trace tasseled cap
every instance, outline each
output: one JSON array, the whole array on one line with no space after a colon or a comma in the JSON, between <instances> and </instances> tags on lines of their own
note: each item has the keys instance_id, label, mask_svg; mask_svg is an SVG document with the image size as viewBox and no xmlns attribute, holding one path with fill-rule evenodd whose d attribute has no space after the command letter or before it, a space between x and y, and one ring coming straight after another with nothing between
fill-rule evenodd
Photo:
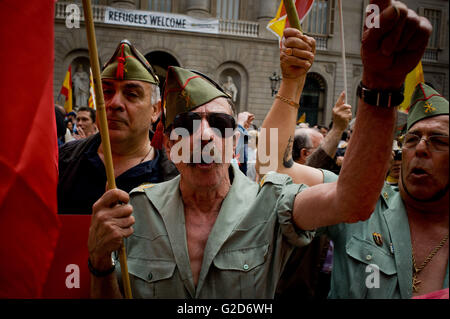
<instances>
[{"instance_id":1,"label":"tasseled cap","mask_svg":"<svg viewBox=\"0 0 450 319\"><path fill-rule=\"evenodd\" d=\"M417 122L424 119L440 115L449 115L449 103L444 97L429 86L423 83L419 83L416 87L412 99L412 103L409 109L407 121L407 131Z\"/></svg>"},{"instance_id":2,"label":"tasseled cap","mask_svg":"<svg viewBox=\"0 0 450 319\"><path fill-rule=\"evenodd\" d=\"M101 79L128 80L135 80L147 82L157 85L159 85L159 80L153 69L149 63L141 53L127 40L122 40L119 44L111 58L104 66L101 75Z\"/></svg>"},{"instance_id":3,"label":"tasseled cap","mask_svg":"<svg viewBox=\"0 0 450 319\"><path fill-rule=\"evenodd\" d=\"M176 115L185 112L189 111L220 97L231 98L217 83L198 72L185 69L180 67L170 66L167 72L165 85L162 99L163 103L162 110L165 111L164 120L164 129L167 129L172 123Z\"/></svg>"}]
</instances>

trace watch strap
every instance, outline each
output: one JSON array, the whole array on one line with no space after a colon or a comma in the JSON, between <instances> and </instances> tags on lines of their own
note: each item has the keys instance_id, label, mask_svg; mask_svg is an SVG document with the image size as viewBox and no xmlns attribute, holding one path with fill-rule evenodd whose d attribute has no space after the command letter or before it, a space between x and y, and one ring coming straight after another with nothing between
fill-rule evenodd
<instances>
[{"instance_id":1,"label":"watch strap","mask_svg":"<svg viewBox=\"0 0 450 319\"><path fill-rule=\"evenodd\" d=\"M398 90L380 90L370 89L365 87L361 81L357 89L357 96L361 98L365 103L376 106L381 107L388 107L386 108L394 107L399 105L403 102L404 98L403 91L403 87Z\"/></svg>"}]
</instances>

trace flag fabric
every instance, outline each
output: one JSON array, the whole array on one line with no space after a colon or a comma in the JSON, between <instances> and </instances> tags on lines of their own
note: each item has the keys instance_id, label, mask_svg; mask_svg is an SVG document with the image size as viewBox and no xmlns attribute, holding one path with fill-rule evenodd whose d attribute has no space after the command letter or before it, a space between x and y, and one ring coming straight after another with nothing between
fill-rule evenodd
<instances>
[{"instance_id":1,"label":"flag fabric","mask_svg":"<svg viewBox=\"0 0 450 319\"><path fill-rule=\"evenodd\" d=\"M61 95L65 96L65 98L64 109L66 110L66 114L72 111L72 96L73 92L72 87L72 75L71 66L70 64L64 80L63 85L60 92Z\"/></svg>"},{"instance_id":2,"label":"flag fabric","mask_svg":"<svg viewBox=\"0 0 450 319\"><path fill-rule=\"evenodd\" d=\"M298 124L306 122L306 115L303 111L303 113L298 120L297 123Z\"/></svg>"},{"instance_id":3,"label":"flag fabric","mask_svg":"<svg viewBox=\"0 0 450 319\"><path fill-rule=\"evenodd\" d=\"M59 217L61 223L60 234L53 261L43 291L43 298L56 299L90 299L90 288L91 280L87 262L89 255L87 244L87 240L92 216L83 214L60 214Z\"/></svg>"},{"instance_id":4,"label":"flag fabric","mask_svg":"<svg viewBox=\"0 0 450 319\"><path fill-rule=\"evenodd\" d=\"M91 108L96 109L95 92L93 82L93 77L92 70L90 67L90 94L88 102L88 106Z\"/></svg>"},{"instance_id":5,"label":"flag fabric","mask_svg":"<svg viewBox=\"0 0 450 319\"><path fill-rule=\"evenodd\" d=\"M276 15L267 25L267 29L273 33L278 37L280 41L283 35L284 29L290 26L287 16L286 11L283 0L281 2ZM304 18L305 18L312 8L314 0L296 0L295 5L299 18L301 24Z\"/></svg>"},{"instance_id":6,"label":"flag fabric","mask_svg":"<svg viewBox=\"0 0 450 319\"><path fill-rule=\"evenodd\" d=\"M53 258L59 231L59 221L57 215L58 156L55 111L53 101L54 17L54 0L43 0L30 3L26 1L4 0L0 2L0 25L3 47L0 51L1 70L0 85L0 97L2 101L2 115L0 119L1 132L0 137L0 224L2 228L0 234L0 298L36 298L41 297L44 284Z\"/></svg>"},{"instance_id":7,"label":"flag fabric","mask_svg":"<svg viewBox=\"0 0 450 319\"><path fill-rule=\"evenodd\" d=\"M409 73L407 75L405 79L404 86L404 100L398 108L400 110L406 112L408 112L411 103L411 99L416 87L419 83L425 83L423 70L421 60L418 65Z\"/></svg>"}]
</instances>

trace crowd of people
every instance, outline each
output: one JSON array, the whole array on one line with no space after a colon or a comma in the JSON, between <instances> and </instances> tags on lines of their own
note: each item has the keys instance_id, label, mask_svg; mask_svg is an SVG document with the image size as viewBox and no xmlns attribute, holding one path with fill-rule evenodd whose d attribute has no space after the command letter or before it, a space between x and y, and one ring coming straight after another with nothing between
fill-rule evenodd
<instances>
[{"instance_id":1,"label":"crowd of people","mask_svg":"<svg viewBox=\"0 0 450 319\"><path fill-rule=\"evenodd\" d=\"M406 75L421 59L431 31L431 24L401 3L387 4L381 0L380 28L365 29L361 49L363 74L358 93L358 113L352 120L352 106L345 103L345 92L341 93L332 110L332 126L296 125L300 98L307 73L314 62L315 40L295 29L286 28L280 50L280 67L283 75L279 91L260 128L253 125L254 115L248 112L235 114L233 99L219 84L200 72L179 67L168 67L163 93L159 89L159 80L149 62L130 42L122 40L101 73L117 189L106 190L104 146L95 123L95 111L81 107L77 113L57 116L65 122L57 132L60 141L59 162L58 205L59 214L93 214L88 241L92 298L122 298L124 290L120 264L116 252L125 244L132 295L137 298L411 298L446 289L440 296L448 297L448 212L449 206L448 173L448 101L426 84L419 84L415 91L406 123L399 134L396 119L402 85ZM263 160L261 149L269 150L275 142L278 151ZM267 133L276 128L276 135Z\"/></svg>"}]
</instances>

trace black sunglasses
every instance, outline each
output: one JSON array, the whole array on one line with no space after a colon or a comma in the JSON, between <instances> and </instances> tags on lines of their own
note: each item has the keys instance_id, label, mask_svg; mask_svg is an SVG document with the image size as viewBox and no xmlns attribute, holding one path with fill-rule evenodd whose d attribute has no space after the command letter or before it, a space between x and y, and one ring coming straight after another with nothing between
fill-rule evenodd
<instances>
[{"instance_id":1,"label":"black sunglasses","mask_svg":"<svg viewBox=\"0 0 450 319\"><path fill-rule=\"evenodd\" d=\"M171 125L173 129L182 128L184 129L191 135L199 129L202 118L206 117L210 127L217 130L218 134L223 138L232 136L236 127L236 123L234 118L230 115L225 113L203 112L184 112L175 116L172 125ZM176 134L184 135L182 130L178 130Z\"/></svg>"}]
</instances>

